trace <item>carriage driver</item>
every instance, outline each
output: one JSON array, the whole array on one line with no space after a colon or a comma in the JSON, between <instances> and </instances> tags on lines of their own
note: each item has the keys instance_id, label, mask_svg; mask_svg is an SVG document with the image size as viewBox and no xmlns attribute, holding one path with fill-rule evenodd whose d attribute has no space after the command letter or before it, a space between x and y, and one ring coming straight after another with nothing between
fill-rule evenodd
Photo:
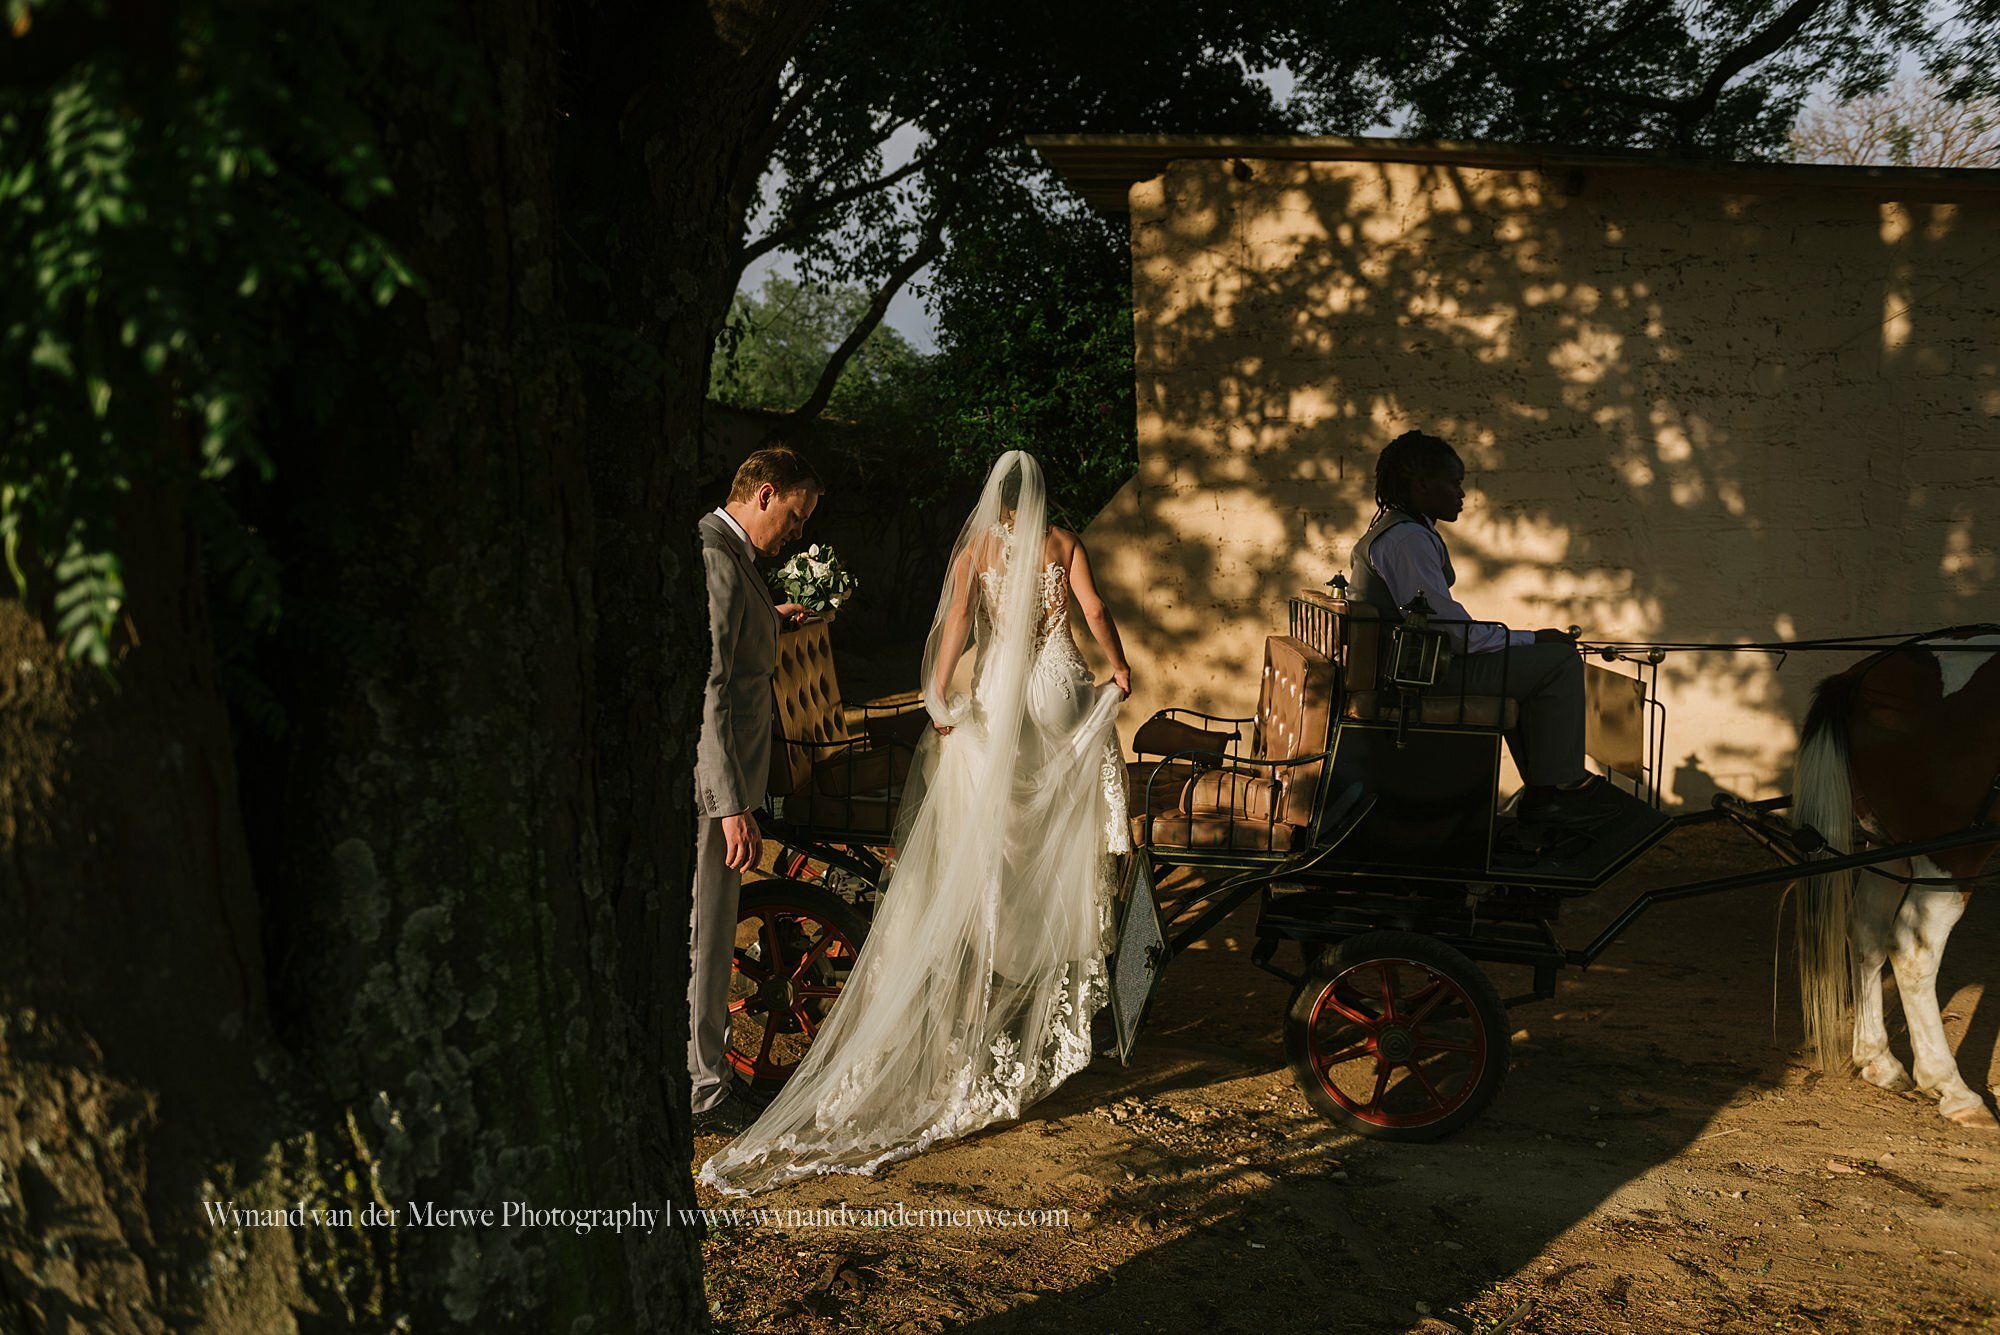
<instances>
[{"instance_id":1,"label":"carriage driver","mask_svg":"<svg viewBox=\"0 0 2000 1335\"><path fill-rule=\"evenodd\" d=\"M1438 679L1438 688L1469 694L1512 697L1519 703L1519 722L1505 737L1526 786L1515 812L1520 820L1558 826L1592 826L1610 814L1605 785L1584 768L1585 700L1583 663L1569 636L1558 630L1521 631L1487 624L1441 627L1453 643L1453 657ZM1393 617L1421 592L1438 620L1470 622L1474 618L1449 593L1456 576L1437 525L1456 521L1463 509L1465 466L1453 448L1442 439L1412 429L1385 446L1376 465L1376 516L1353 550L1350 563L1350 596L1374 605Z\"/></svg>"}]
</instances>

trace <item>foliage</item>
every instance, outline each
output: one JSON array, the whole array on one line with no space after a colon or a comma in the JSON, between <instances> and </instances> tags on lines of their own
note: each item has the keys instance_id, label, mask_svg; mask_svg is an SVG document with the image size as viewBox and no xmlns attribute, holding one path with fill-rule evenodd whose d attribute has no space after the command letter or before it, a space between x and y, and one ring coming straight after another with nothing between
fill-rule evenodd
<instances>
[{"instance_id":1,"label":"foliage","mask_svg":"<svg viewBox=\"0 0 2000 1335\"><path fill-rule=\"evenodd\" d=\"M942 343L936 372L942 481L975 483L1006 449L1025 449L1041 460L1047 475L1052 519L1075 529L1086 525L1130 475L1137 456L1133 396L1130 272L1122 226L1077 208L1060 211L1005 196L994 199L957 232L932 288ZM992 193L1031 193L1037 183L1025 176L995 181ZM1061 200L1052 182L1044 182L1044 199Z\"/></svg>"},{"instance_id":2,"label":"foliage","mask_svg":"<svg viewBox=\"0 0 2000 1335\"><path fill-rule=\"evenodd\" d=\"M743 248L742 263L782 250L808 283L849 285L858 322L911 278L927 244L937 249L930 287L942 351L936 371L943 486L1015 445L1048 459L1053 492L1073 523L1084 521L1130 471L1129 282L1115 228L1094 227L1020 142L1027 133L1368 133L1389 122L1408 135L1664 149L1730 158L1784 155L1790 126L1809 90L1831 84L1849 95L1881 86L1904 52L1965 83L1979 77L1978 53L2000 27L2000 4L1976 0L1949 27L1921 0L1720 0L1697 7L1642 0L1552 0L1534 5L1428 0L1386 6L1346 0L1277 4L1267 0L983 5L957 0L925 8L922 23L893 0L838 0L794 58L776 119L764 196L769 224ZM1281 109L1256 70L1289 72L1295 96ZM788 401L799 404L812 375L803 364L791 373ZM842 341L829 325L814 340L832 350Z\"/></svg>"},{"instance_id":3,"label":"foliage","mask_svg":"<svg viewBox=\"0 0 2000 1335\"><path fill-rule=\"evenodd\" d=\"M836 611L851 598L858 588L858 582L830 545L816 543L766 573L766 577L776 592L787 601L798 603L815 612Z\"/></svg>"},{"instance_id":4,"label":"foliage","mask_svg":"<svg viewBox=\"0 0 2000 1335\"><path fill-rule=\"evenodd\" d=\"M1938 168L2000 168L2000 99L1988 96L1954 102L1935 81L1903 79L1879 93L1840 103L1809 108L1790 135L1793 154L1802 161L1835 164L1867 164Z\"/></svg>"},{"instance_id":5,"label":"foliage","mask_svg":"<svg viewBox=\"0 0 2000 1335\"><path fill-rule=\"evenodd\" d=\"M71 656L104 667L125 590L117 531L128 495L184 485L208 499L190 505L222 581L252 622L276 616L275 575L258 539L220 498L223 481L241 467L268 478L276 459L264 410L272 377L286 364L285 340L274 335L288 307L311 296L358 310L386 302L412 278L363 221L364 210L389 193L368 121L354 100L353 52L365 33L387 31L373 6L242 6L196 2L154 12L141 24L124 8L85 0L10 0L6 17L13 34L0 84L0 400L7 448L0 456L0 521L10 573L24 597L35 570L51 573L55 627Z\"/></svg>"},{"instance_id":6,"label":"foliage","mask_svg":"<svg viewBox=\"0 0 2000 1335\"><path fill-rule=\"evenodd\" d=\"M1965 54L1964 34L1952 30L1925 0L1716 0L1697 6L1637 0L1544 0L1536 5L1419 0L1390 7L1341 0L1299 7L1270 6L1270 22L1253 58L1286 65L1297 75L1302 129L1345 134L1385 121L1410 136L1661 149L1725 158L1782 156L1790 124L1812 89L1832 85L1845 96L1881 87L1905 52L1948 66Z\"/></svg>"},{"instance_id":7,"label":"foliage","mask_svg":"<svg viewBox=\"0 0 2000 1335\"><path fill-rule=\"evenodd\" d=\"M869 293L851 286L803 282L772 272L756 293L736 295L711 373L710 398L737 406L783 411L795 408L809 397L834 347L852 330L869 300ZM922 410L916 401L923 393L924 358L903 335L888 327L877 327L843 369L828 409L836 417L880 423L906 420Z\"/></svg>"}]
</instances>

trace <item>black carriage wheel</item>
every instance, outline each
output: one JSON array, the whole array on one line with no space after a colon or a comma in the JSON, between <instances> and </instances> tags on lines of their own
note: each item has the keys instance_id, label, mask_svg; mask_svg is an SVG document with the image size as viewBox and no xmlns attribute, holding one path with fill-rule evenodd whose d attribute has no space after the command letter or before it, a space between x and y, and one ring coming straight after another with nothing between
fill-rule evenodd
<instances>
[{"instance_id":1,"label":"black carriage wheel","mask_svg":"<svg viewBox=\"0 0 2000 1335\"><path fill-rule=\"evenodd\" d=\"M1476 1118L1497 1093L1507 1069L1510 1045L1506 1012L1491 981L1468 957L1440 941L1420 934L1384 931L1354 937L1320 959L1295 993L1287 1016L1286 1047L1294 1075L1316 1110L1332 1122L1372 1138L1404 1142L1429 1141L1451 1134Z\"/></svg>"},{"instance_id":2,"label":"black carriage wheel","mask_svg":"<svg viewBox=\"0 0 2000 1335\"><path fill-rule=\"evenodd\" d=\"M838 996L866 936L866 923L843 899L819 886L794 880L765 880L742 887L730 990L731 1040L727 1059L740 1076L766 1092L781 1086L799 1063Z\"/></svg>"}]
</instances>

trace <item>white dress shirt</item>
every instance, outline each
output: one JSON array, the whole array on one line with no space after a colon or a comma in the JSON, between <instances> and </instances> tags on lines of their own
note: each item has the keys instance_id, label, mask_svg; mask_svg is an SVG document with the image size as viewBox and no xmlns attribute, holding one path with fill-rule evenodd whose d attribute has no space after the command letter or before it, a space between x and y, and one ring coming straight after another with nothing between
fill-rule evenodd
<instances>
[{"instance_id":1,"label":"white dress shirt","mask_svg":"<svg viewBox=\"0 0 2000 1335\"><path fill-rule=\"evenodd\" d=\"M759 555L746 530L725 508L718 507L713 513L724 521L739 541L746 556L754 565Z\"/></svg>"},{"instance_id":2,"label":"white dress shirt","mask_svg":"<svg viewBox=\"0 0 2000 1335\"><path fill-rule=\"evenodd\" d=\"M1399 606L1406 606L1421 590L1436 620L1472 622L1476 619L1449 592L1452 577L1446 574L1446 550L1442 537L1429 522L1420 521L1397 524L1377 536L1367 552L1369 563L1386 584ZM1441 626L1459 653L1491 652L1508 645L1519 646L1535 643L1533 631L1512 630L1490 623L1470 626Z\"/></svg>"}]
</instances>

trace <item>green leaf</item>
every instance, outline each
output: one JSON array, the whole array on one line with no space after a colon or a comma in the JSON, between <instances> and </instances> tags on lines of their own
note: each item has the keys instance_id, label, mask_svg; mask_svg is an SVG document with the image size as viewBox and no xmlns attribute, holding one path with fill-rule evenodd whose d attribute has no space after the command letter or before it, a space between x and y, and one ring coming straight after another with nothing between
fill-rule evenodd
<instances>
[{"instance_id":1,"label":"green leaf","mask_svg":"<svg viewBox=\"0 0 2000 1335\"><path fill-rule=\"evenodd\" d=\"M69 378L74 378L75 370L69 346L45 330L40 332L36 346L30 356L31 364Z\"/></svg>"}]
</instances>

